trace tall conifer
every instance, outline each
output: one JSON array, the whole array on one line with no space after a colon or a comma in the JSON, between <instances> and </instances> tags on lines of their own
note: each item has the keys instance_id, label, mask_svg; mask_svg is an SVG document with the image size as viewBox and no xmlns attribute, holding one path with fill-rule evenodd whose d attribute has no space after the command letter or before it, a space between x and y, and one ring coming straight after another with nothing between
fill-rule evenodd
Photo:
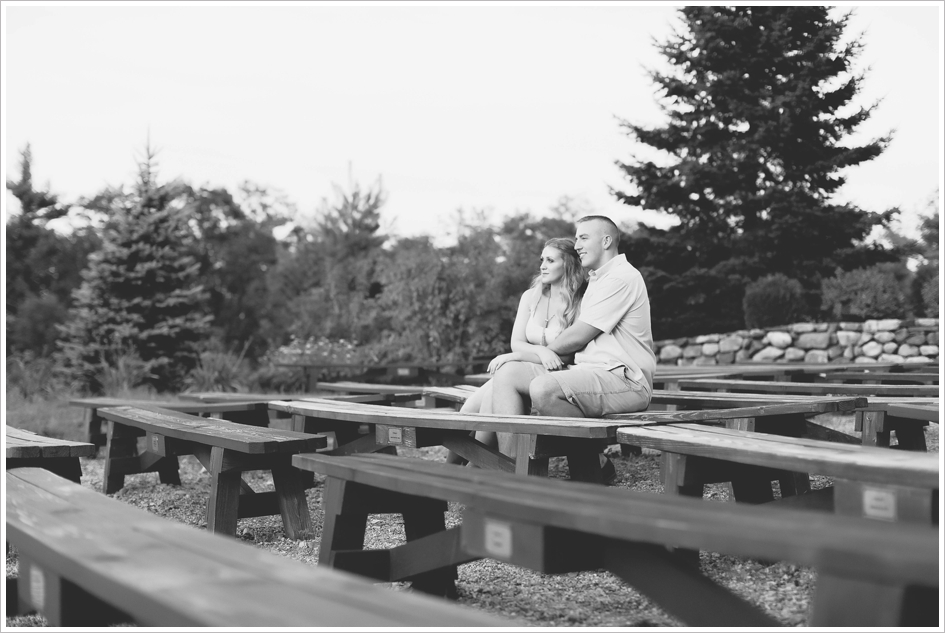
<instances>
[{"instance_id":1,"label":"tall conifer","mask_svg":"<svg viewBox=\"0 0 945 633\"><path fill-rule=\"evenodd\" d=\"M768 274L781 273L804 283L810 306L817 306L821 277L832 275L837 267L851 268L890 258L890 254L863 244L874 225L885 223L893 212L871 213L850 204L834 204L832 198L846 181L842 171L878 157L891 141L892 133L858 145L847 141L879 104L864 106L854 104L864 78L853 66L863 47L861 39L843 40L850 13L831 18L832 8L824 6L691 6L680 9L683 27L658 47L671 66L667 72L651 71L650 75L660 91L660 105L669 122L653 128L622 121L630 136L656 152L661 158L617 162L635 191L613 191L615 197L628 204L674 215L680 224L658 235L658 248L674 252L658 270L675 279L696 267L723 285L739 284ZM693 306L663 304L666 319L684 309L719 315L724 309L709 298ZM725 323L716 326L740 328L741 323Z\"/></svg>"},{"instance_id":2,"label":"tall conifer","mask_svg":"<svg viewBox=\"0 0 945 633\"><path fill-rule=\"evenodd\" d=\"M190 233L181 210L180 187L177 183L158 185L154 152L148 146L139 165L138 180L132 193L116 192L111 197L110 219L104 232L102 249L92 255L81 286L74 294L75 304L63 332L62 352L67 366L80 383L94 391L103 388L103 376L131 358L137 358L145 364L149 383L159 390L178 389L183 378L197 363L199 343L208 330L210 318L205 312L206 291L196 283L199 265L186 249Z\"/></svg>"}]
</instances>

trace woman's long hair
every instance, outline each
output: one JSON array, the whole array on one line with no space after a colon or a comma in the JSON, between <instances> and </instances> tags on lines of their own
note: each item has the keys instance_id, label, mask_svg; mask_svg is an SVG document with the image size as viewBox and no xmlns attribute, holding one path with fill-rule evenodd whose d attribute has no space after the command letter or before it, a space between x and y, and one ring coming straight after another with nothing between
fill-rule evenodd
<instances>
[{"instance_id":1,"label":"woman's long hair","mask_svg":"<svg viewBox=\"0 0 945 633\"><path fill-rule=\"evenodd\" d=\"M545 242L544 247L552 247L562 254L564 265L564 277L563 284L565 289L566 303L562 316L561 321L564 328L569 327L575 320L579 311L581 299L584 293L587 278L575 248L575 239L568 237L562 238L552 238ZM531 287L536 289L541 285L540 294L550 293L550 286L541 284L540 272L533 280Z\"/></svg>"}]
</instances>

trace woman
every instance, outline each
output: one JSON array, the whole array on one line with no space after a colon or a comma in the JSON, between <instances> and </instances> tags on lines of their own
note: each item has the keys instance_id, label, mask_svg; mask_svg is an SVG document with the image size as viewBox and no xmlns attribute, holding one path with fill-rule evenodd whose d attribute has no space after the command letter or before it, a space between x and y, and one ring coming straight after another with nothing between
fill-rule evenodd
<instances>
[{"instance_id":1,"label":"woman","mask_svg":"<svg viewBox=\"0 0 945 633\"><path fill-rule=\"evenodd\" d=\"M512 352L498 356L489 363L488 370L492 374L505 363L511 361L523 361L541 364L550 371L559 370L565 365L560 357L546 347L552 341L565 329L573 323L579 312L580 300L586 286L586 276L574 247L574 238L552 238L546 242L542 251L539 273L521 297L512 332L511 341ZM492 381L490 380L468 398L460 411L468 413L490 413L492 405ZM493 447L496 442L495 433L477 432L476 439ZM500 450L508 455L511 451L501 436ZM464 461L451 452L448 461L455 463Z\"/></svg>"}]
</instances>

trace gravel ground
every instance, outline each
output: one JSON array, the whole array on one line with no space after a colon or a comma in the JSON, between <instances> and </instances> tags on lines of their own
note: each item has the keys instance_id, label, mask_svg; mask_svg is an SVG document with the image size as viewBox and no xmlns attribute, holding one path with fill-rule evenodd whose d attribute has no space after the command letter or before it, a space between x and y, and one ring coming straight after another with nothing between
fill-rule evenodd
<instances>
[{"instance_id":1,"label":"gravel ground","mask_svg":"<svg viewBox=\"0 0 945 633\"><path fill-rule=\"evenodd\" d=\"M586 572L549 576L493 561L483 560L459 566L458 602L505 616L518 626L557 627L561 626L604 627L679 626L683 625L642 595L607 572ZM702 551L701 564L704 574L762 609L784 626L805 626L817 575L813 569L780 562L772 564ZM209 476L192 456L181 457L181 487L160 484L156 472L127 477L125 487L113 497L169 519L205 529L205 506L209 488ZM313 540L297 541L284 538L280 517L259 517L239 521L239 536L260 548L311 566L317 563L322 518L321 501L324 479L316 475L316 485L306 493L317 532ZM639 456L622 457L616 444L607 450L617 469L616 487L661 493L658 452L646 450ZM365 548L389 548L403 542L403 525L398 515L371 516ZM103 460L82 459L83 485L101 491ZM7 627L46 626L41 615L6 618ZM255 490L271 489L271 478L264 472L247 473L245 479ZM417 450L402 450L400 454L442 460L446 449L430 448ZM708 486L706 497L722 503L729 499L727 485ZM550 463L549 476L567 478L566 461L556 457ZM938 425L931 424L926 433L931 451L938 452ZM453 526L461 521L461 506L451 503L446 523ZM7 577L16 576L16 552L7 553ZM850 433L852 427L847 419L832 419L825 422ZM831 484L827 477L813 476L811 483L815 489ZM396 591L411 591L406 583L390 583L385 586Z\"/></svg>"}]
</instances>

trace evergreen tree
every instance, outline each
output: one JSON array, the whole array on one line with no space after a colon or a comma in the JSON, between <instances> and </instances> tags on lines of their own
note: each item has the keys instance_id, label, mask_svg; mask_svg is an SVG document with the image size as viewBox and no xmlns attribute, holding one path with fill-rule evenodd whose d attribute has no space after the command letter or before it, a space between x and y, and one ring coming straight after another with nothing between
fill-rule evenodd
<instances>
[{"instance_id":1,"label":"evergreen tree","mask_svg":"<svg viewBox=\"0 0 945 633\"><path fill-rule=\"evenodd\" d=\"M187 373L197 364L199 342L207 331L211 319L203 312L207 293L196 283L199 265L189 253L187 241L189 233L180 198L183 188L177 183L158 185L154 152L147 145L144 158L139 164L138 180L132 193L118 192L110 196L112 206L101 249L92 255L81 286L74 294L75 305L63 330L65 340L61 344L64 363L80 384L94 391L103 388L103 376L131 358L140 359L146 366L150 384L160 391L178 389Z\"/></svg>"},{"instance_id":2,"label":"evergreen tree","mask_svg":"<svg viewBox=\"0 0 945 633\"><path fill-rule=\"evenodd\" d=\"M80 272L84 267L89 254L101 243L94 231L79 227L68 234L60 234L48 226L49 222L67 215L69 208L47 189L36 190L32 177L32 150L28 144L21 153L19 181L7 180L6 187L19 202L19 213L10 214L6 222L6 298L7 354L27 351L43 357L53 351L57 332L54 325L62 322L71 299L71 292L81 284Z\"/></svg>"},{"instance_id":3,"label":"evergreen tree","mask_svg":"<svg viewBox=\"0 0 945 633\"><path fill-rule=\"evenodd\" d=\"M862 50L861 38L841 42L850 14L832 19L826 6L692 6L679 9L685 27L659 46L673 71L649 73L662 92L661 107L669 120L665 126L653 128L622 122L632 137L667 157L661 164L648 159L618 164L637 191L612 193L624 203L673 214L680 222L665 234L676 254L677 270L665 269L668 274L685 274L677 269L683 261L710 271L730 260L739 260L740 273L751 279L778 272L801 281L812 296L819 291L821 276L830 276L837 267L846 268L892 259L889 253L862 244L874 225L887 223L893 213L868 213L852 205L834 205L830 199L845 182L842 171L880 156L891 140L891 134L852 147L842 142L870 117L878 102L868 107L852 106L865 75L853 73L853 64ZM713 310L716 306L700 305L695 310ZM815 296L808 297L810 305L820 304Z\"/></svg>"}]
</instances>

